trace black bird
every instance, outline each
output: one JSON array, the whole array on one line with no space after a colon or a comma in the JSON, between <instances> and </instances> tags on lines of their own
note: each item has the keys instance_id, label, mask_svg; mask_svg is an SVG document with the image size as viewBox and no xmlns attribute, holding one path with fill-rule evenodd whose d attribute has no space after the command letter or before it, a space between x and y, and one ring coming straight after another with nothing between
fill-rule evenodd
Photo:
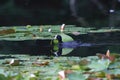
<instances>
[{"instance_id":1,"label":"black bird","mask_svg":"<svg viewBox=\"0 0 120 80\"><path fill-rule=\"evenodd\" d=\"M89 43L83 43L80 41L73 41L63 42L62 40L62 36L60 35L56 35L54 39L57 39L59 43L59 47L66 48L74 48L84 46L88 46L88 47L93 45Z\"/></svg>"}]
</instances>

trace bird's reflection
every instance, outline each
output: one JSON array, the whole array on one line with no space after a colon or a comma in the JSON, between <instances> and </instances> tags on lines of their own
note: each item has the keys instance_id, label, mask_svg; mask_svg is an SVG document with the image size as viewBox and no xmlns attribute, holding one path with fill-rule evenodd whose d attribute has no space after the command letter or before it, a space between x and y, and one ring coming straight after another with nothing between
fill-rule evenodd
<instances>
[{"instance_id":1,"label":"bird's reflection","mask_svg":"<svg viewBox=\"0 0 120 80\"><path fill-rule=\"evenodd\" d=\"M58 49L59 50L53 50L53 53L57 56L67 55L68 54L72 52L75 48L82 47L89 47L93 46L93 44L87 43L83 43L79 41L72 41L68 42L64 42L60 43L57 45ZM53 46L55 47L57 46ZM54 48L53 47L53 49L54 49ZM57 48L55 48L55 49L56 49Z\"/></svg>"},{"instance_id":2,"label":"bird's reflection","mask_svg":"<svg viewBox=\"0 0 120 80\"><path fill-rule=\"evenodd\" d=\"M90 54L92 53L99 52L103 50L107 51L105 49L105 48L109 49L104 45L117 45L114 43L115 44L111 43L97 43L99 44L93 43L85 43L80 41L76 41L62 42L57 43L59 44L53 45L55 44L51 45L50 46L51 41L45 40L47 41L43 40L42 41L40 40L27 40L23 41L1 41L0 44L0 54L23 54L38 55L54 56L72 55L78 55L78 53L80 53L79 56L81 56L81 55L86 53L86 56L88 52ZM74 50L78 51L77 52L76 54ZM90 53L90 50L92 52ZM78 50L79 48L79 52Z\"/></svg>"},{"instance_id":3,"label":"bird's reflection","mask_svg":"<svg viewBox=\"0 0 120 80\"><path fill-rule=\"evenodd\" d=\"M92 45L88 43L83 43L80 41L73 41L63 42L62 40L62 36L60 35L56 35L54 39L57 40L58 40L58 44L56 45L54 45L53 49L54 49L53 52L56 56L59 56L68 54L74 50L72 49L79 47L84 46L88 47ZM57 45L58 49L57 51L55 51ZM55 47L55 48L54 48L54 47Z\"/></svg>"}]
</instances>

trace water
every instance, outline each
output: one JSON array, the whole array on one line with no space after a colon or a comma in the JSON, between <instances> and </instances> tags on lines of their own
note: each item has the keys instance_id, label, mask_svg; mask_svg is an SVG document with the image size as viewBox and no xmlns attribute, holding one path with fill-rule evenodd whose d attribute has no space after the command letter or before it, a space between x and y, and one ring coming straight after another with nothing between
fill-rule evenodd
<instances>
[{"instance_id":1,"label":"water","mask_svg":"<svg viewBox=\"0 0 120 80\"><path fill-rule=\"evenodd\" d=\"M30 41L6 41L8 42L4 41L2 42L1 40L0 45L0 54L22 54L37 55L56 56L78 56L82 57L96 55L97 53L101 53L105 54L108 49L109 49L111 53L118 53L119 55L120 51L120 43L105 43L107 42L103 43L104 42L100 43L85 43L78 41L67 42L63 43L58 46L59 45L54 46L49 44L50 42L47 41L47 44L39 44L42 43L46 43L46 41L43 42L39 41L34 41L28 40Z\"/></svg>"},{"instance_id":2,"label":"water","mask_svg":"<svg viewBox=\"0 0 120 80\"><path fill-rule=\"evenodd\" d=\"M107 50L110 50L111 53L118 53L119 55L120 51L120 43L115 43L117 44L113 43L96 43L98 44L92 43L83 43L81 44L76 44L73 46L66 46L62 48L62 52L61 55L68 56L78 56L82 57L96 55L98 53L100 53L105 54Z\"/></svg>"},{"instance_id":3,"label":"water","mask_svg":"<svg viewBox=\"0 0 120 80\"><path fill-rule=\"evenodd\" d=\"M97 46L91 47L93 46L89 47L78 47L73 49L71 53L70 51L69 55L68 53L67 56L78 56L82 57L96 55L98 53L100 53L105 54L108 49L109 49L111 53L120 53L120 45L110 45L112 46L108 45L105 45L101 46Z\"/></svg>"}]
</instances>

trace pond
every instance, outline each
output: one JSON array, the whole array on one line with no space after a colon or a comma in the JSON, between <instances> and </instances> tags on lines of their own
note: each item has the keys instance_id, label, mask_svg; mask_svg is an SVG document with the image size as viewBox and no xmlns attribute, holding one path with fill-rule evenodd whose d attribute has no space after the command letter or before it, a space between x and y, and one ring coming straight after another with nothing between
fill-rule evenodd
<instances>
[{"instance_id":1,"label":"pond","mask_svg":"<svg viewBox=\"0 0 120 80\"><path fill-rule=\"evenodd\" d=\"M29 25L30 26L24 27L13 27L9 29L7 28L9 27L2 27L0 33L1 33L0 38L0 80L12 80L10 79L19 80L60 80L62 79L58 79L60 75L59 72L68 70L73 71L71 75L71 73L66 76L67 79L72 80L80 80L78 79L84 80L88 79L91 80L93 76L96 80L100 79L111 80L115 80L120 79L120 72L119 68L120 60L120 40L119 35L120 37L120 31L117 30L113 31L107 29L105 30L92 31L88 29L87 30L82 28L76 28L72 27L68 29L66 28L65 32L64 34L60 32L58 28L60 28L55 26L50 28L49 26L44 29L40 26L41 27L33 27ZM74 40L75 41L69 41L65 42L62 39L63 43L55 44L53 40L57 41L55 40L57 39L53 39L58 32L58 31L61 33L58 33L64 36L62 38L68 39L69 37L69 40L71 35ZM115 77L111 79L109 79L109 75L111 77L113 74ZM53 30L49 33L48 30ZM95 54L100 53L102 54L97 55ZM111 53L118 53L116 54L109 54ZM104 55L106 52L107 51L107 55ZM103 77L102 79L101 77L101 73ZM86 76L86 72L88 76ZM99 76L97 75L95 74L99 74ZM90 72L93 71L94 73Z\"/></svg>"},{"instance_id":2,"label":"pond","mask_svg":"<svg viewBox=\"0 0 120 80\"><path fill-rule=\"evenodd\" d=\"M1 27L0 30L0 54L25 54L36 55L61 56L83 56L81 57L93 55L97 53L102 53L104 54L108 49L113 53L120 53L120 37L119 39L120 34L120 30L118 29L101 29L95 30L92 28L75 27L74 25L66 25L64 32L60 32L60 25L55 25L51 27L50 25L42 26L36 26L26 25L28 26L12 27ZM58 34L62 36L62 38L65 38L65 40L71 39L75 41L70 42L66 42L62 41L65 43L59 45L55 45L51 43L56 34Z\"/></svg>"},{"instance_id":3,"label":"pond","mask_svg":"<svg viewBox=\"0 0 120 80\"><path fill-rule=\"evenodd\" d=\"M106 45L92 46L84 46L75 48L70 52L66 55L69 56L75 56L84 57L96 55L98 53L100 53L105 54L107 50L110 50L111 53L120 53L120 45L116 45L112 44L114 45ZM64 48L63 47L63 49L64 49Z\"/></svg>"},{"instance_id":4,"label":"pond","mask_svg":"<svg viewBox=\"0 0 120 80\"><path fill-rule=\"evenodd\" d=\"M39 55L43 56L41 55L52 56L74 56L83 57L95 55L95 54L100 53L105 54L107 50L110 50L111 53L120 53L120 43L82 43L79 41L66 42L58 46L59 45L55 46L49 44L50 42L48 41L33 41L29 40L27 41L1 41L0 48L0 54L24 54L35 55ZM44 43L45 43L50 45L45 45ZM43 44L40 44L41 43Z\"/></svg>"}]
</instances>

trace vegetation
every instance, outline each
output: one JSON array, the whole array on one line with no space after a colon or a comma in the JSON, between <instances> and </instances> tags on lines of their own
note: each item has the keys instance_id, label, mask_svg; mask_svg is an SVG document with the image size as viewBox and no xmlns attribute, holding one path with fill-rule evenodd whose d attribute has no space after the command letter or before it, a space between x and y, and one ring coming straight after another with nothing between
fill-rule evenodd
<instances>
[{"instance_id":1,"label":"vegetation","mask_svg":"<svg viewBox=\"0 0 120 80\"><path fill-rule=\"evenodd\" d=\"M119 66L120 55L118 54L110 54L109 49L106 54L98 54L94 56L82 57L67 57L63 56L59 57L52 57L52 56L48 58L47 56L39 56L21 55L18 54L14 55L8 54L10 55L0 55L0 80L74 80L80 80L78 79L85 80L95 80L99 79L106 80L120 79L120 69L119 71L120 64Z\"/></svg>"}]
</instances>

